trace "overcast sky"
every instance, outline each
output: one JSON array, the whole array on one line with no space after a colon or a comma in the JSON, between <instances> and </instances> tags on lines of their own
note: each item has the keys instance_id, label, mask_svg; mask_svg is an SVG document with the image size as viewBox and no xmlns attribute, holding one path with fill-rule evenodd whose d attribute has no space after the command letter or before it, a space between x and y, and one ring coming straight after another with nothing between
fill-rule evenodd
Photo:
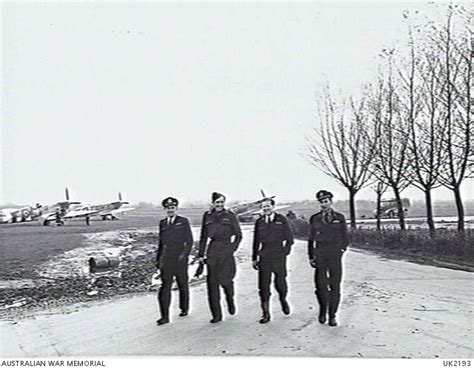
<instances>
[{"instance_id":1,"label":"overcast sky","mask_svg":"<svg viewBox=\"0 0 474 369\"><path fill-rule=\"evenodd\" d=\"M315 96L326 80L346 93L357 90L362 84L373 79L377 66L377 54L383 48L403 39L405 30L401 11L414 6L400 3L301 4L241 3L121 3L31 4L3 3L3 70L1 203L49 203L63 199L64 187L68 186L74 199L86 202L105 202L114 200L120 190L129 201L159 201L170 194L184 200L207 200L213 190L223 192L232 200L255 199L261 187L283 201L310 199L318 189L331 189L340 200L347 197L346 191L307 162L301 154L309 127L315 124ZM434 199L452 199L450 191L438 190ZM406 190L405 195L414 199L423 197L418 190ZM365 189L358 198L373 199L373 192ZM463 197L473 199L474 193L465 186ZM427 5L416 4L423 12Z\"/></svg>"}]
</instances>

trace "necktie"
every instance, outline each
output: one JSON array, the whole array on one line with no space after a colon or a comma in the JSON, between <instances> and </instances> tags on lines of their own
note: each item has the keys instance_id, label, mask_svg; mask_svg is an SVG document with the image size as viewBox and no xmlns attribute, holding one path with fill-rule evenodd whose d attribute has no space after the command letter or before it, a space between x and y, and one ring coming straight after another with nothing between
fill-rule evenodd
<instances>
[{"instance_id":1,"label":"necktie","mask_svg":"<svg viewBox=\"0 0 474 369\"><path fill-rule=\"evenodd\" d=\"M330 223L332 220L332 213L329 211L325 213L325 219L326 223Z\"/></svg>"},{"instance_id":2,"label":"necktie","mask_svg":"<svg viewBox=\"0 0 474 369\"><path fill-rule=\"evenodd\" d=\"M270 218L267 214L266 219L266 223L269 223L270 222Z\"/></svg>"}]
</instances>

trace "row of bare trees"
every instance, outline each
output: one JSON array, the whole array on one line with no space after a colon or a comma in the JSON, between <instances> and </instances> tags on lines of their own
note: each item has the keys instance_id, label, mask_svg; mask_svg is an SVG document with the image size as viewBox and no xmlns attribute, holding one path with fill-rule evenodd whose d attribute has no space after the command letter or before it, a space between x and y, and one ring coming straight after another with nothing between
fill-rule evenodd
<instances>
[{"instance_id":1,"label":"row of bare trees","mask_svg":"<svg viewBox=\"0 0 474 369\"><path fill-rule=\"evenodd\" d=\"M442 22L418 22L408 12L403 15L407 22L409 42L400 49L384 49L381 54L380 70L377 80L364 86L360 97L335 97L328 85L317 99L318 123L308 140L306 155L311 162L325 173L335 179L348 190L349 196L351 227L356 227L355 196L362 188L373 185L378 197L378 209L383 191L390 189L397 203L399 224L402 231L406 226L401 193L409 186L414 186L423 191L425 197L427 222L431 232L435 230L432 202L432 190L443 185L453 192L458 215L458 230L464 230L464 209L460 190L463 180L472 174L474 125L471 115L472 98L471 94L473 45L470 27L471 17L470 13L456 6L448 6L446 15Z\"/></svg>"}]
</instances>

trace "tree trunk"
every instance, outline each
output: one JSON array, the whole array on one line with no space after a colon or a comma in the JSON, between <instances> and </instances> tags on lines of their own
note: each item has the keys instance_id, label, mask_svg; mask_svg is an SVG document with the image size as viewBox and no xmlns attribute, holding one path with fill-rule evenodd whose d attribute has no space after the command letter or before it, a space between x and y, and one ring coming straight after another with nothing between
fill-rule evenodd
<instances>
[{"instance_id":1,"label":"tree trunk","mask_svg":"<svg viewBox=\"0 0 474 369\"><path fill-rule=\"evenodd\" d=\"M349 201L350 221L350 228L352 229L356 229L356 219L355 200L355 195L358 192L352 189L348 189L349 191Z\"/></svg>"},{"instance_id":2,"label":"tree trunk","mask_svg":"<svg viewBox=\"0 0 474 369\"><path fill-rule=\"evenodd\" d=\"M401 198L400 192L398 188L399 187L393 186L392 188L394 193L397 205L397 210L400 228L401 230L405 230L406 229L405 224L405 215Z\"/></svg>"},{"instance_id":3,"label":"tree trunk","mask_svg":"<svg viewBox=\"0 0 474 369\"><path fill-rule=\"evenodd\" d=\"M454 193L458 216L458 225L457 227L458 231L464 231L464 208L461 196L460 190L460 186L456 186L453 190Z\"/></svg>"},{"instance_id":4,"label":"tree trunk","mask_svg":"<svg viewBox=\"0 0 474 369\"><path fill-rule=\"evenodd\" d=\"M381 201L383 193L381 190L377 190L376 209L376 217L377 221L376 223L376 227L378 231L381 229Z\"/></svg>"},{"instance_id":5,"label":"tree trunk","mask_svg":"<svg viewBox=\"0 0 474 369\"><path fill-rule=\"evenodd\" d=\"M433 217L433 211L431 193L431 188L426 188L424 192L425 194L425 198L426 214L428 226L431 234L434 235L435 231L435 225Z\"/></svg>"}]
</instances>

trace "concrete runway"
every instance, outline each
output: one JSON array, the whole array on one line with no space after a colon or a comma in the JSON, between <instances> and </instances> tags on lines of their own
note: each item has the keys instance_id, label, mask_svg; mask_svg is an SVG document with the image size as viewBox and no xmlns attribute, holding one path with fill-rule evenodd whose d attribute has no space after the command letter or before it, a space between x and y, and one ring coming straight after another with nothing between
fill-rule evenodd
<instances>
[{"instance_id":1,"label":"concrete runway","mask_svg":"<svg viewBox=\"0 0 474 369\"><path fill-rule=\"evenodd\" d=\"M256 286L257 274L250 266L251 228L244 226L244 240L238 253L244 260L238 267L236 286L238 313L234 316L228 316L219 324L210 324L205 284L192 287L191 298L192 310L188 317L178 318L177 295L174 291L172 323L158 327L154 322L158 318L156 294L136 295L111 301L94 303L89 307L71 307L55 313L41 314L19 321L1 321L1 357L107 356L130 355L208 355L343 357L397 358L473 358L473 329L474 274L465 272L384 259L368 253L348 251L345 256L343 299L338 317L340 325L334 328L317 323L317 308L313 290L313 270L307 262L305 243L300 241L295 244L289 259L290 300L293 314L285 316L281 313L277 297L273 294L272 321L265 325L258 324L260 311Z\"/></svg>"}]
</instances>

